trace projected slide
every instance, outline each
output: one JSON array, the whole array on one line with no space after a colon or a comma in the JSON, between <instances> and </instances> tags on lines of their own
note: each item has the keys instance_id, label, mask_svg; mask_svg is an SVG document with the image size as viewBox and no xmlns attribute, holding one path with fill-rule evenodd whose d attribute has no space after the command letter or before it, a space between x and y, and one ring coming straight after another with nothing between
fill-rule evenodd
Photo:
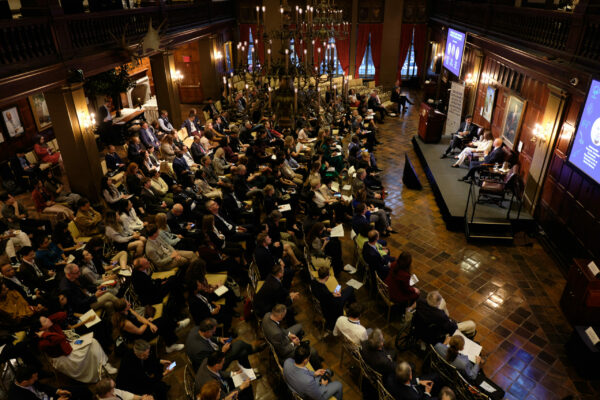
<instances>
[{"instance_id":1,"label":"projected slide","mask_svg":"<svg viewBox=\"0 0 600 400\"><path fill-rule=\"evenodd\" d=\"M593 79L575 137L569 157L569 161L585 173L595 181L600 183L600 85L600 81L594 80Z\"/></svg>"},{"instance_id":2,"label":"projected slide","mask_svg":"<svg viewBox=\"0 0 600 400\"><path fill-rule=\"evenodd\" d=\"M447 37L445 54L443 60L443 66L445 67L459 78L461 66L464 46L465 44L465 34L456 30L449 28Z\"/></svg>"}]
</instances>

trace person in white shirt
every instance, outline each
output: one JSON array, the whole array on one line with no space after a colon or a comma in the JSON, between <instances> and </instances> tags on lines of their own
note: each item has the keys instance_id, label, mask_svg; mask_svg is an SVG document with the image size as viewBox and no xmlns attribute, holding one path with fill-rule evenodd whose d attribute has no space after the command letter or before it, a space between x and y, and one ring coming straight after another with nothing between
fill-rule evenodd
<instances>
[{"instance_id":1,"label":"person in white shirt","mask_svg":"<svg viewBox=\"0 0 600 400\"><path fill-rule=\"evenodd\" d=\"M357 345L368 339L371 329L367 329L360 324L360 316L363 310L363 307L360 303L356 302L350 305L347 310L346 316L340 316L337 320L333 332L333 336L339 336L341 333L351 341Z\"/></svg>"},{"instance_id":2,"label":"person in white shirt","mask_svg":"<svg viewBox=\"0 0 600 400\"><path fill-rule=\"evenodd\" d=\"M166 110L162 110L160 116L158 120L160 130L165 133L172 133L176 134L177 133L173 126L168 119L168 113Z\"/></svg>"},{"instance_id":3,"label":"person in white shirt","mask_svg":"<svg viewBox=\"0 0 600 400\"><path fill-rule=\"evenodd\" d=\"M457 168L464 163L467 158L475 153L481 153L485 156L491 151L493 144L493 137L491 131L487 130L489 131L484 132L483 136L481 140L475 140L467 145L461 152L457 157L456 155L457 161L451 167Z\"/></svg>"},{"instance_id":4,"label":"person in white shirt","mask_svg":"<svg viewBox=\"0 0 600 400\"><path fill-rule=\"evenodd\" d=\"M94 391L99 399L116 400L154 400L154 396L146 394L142 395L138 395L122 390L116 388L115 383L112 379L108 378L104 378L97 383Z\"/></svg>"}]
</instances>

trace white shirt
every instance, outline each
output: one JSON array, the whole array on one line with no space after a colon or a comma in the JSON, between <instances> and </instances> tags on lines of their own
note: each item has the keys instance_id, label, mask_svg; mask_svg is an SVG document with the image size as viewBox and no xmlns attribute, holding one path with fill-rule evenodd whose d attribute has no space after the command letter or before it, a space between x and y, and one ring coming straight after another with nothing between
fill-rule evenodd
<instances>
[{"instance_id":1,"label":"white shirt","mask_svg":"<svg viewBox=\"0 0 600 400\"><path fill-rule=\"evenodd\" d=\"M165 123L164 119L160 118L158 119L159 125L161 130L169 132L173 130L173 128L172 124L168 121Z\"/></svg>"},{"instance_id":2,"label":"white shirt","mask_svg":"<svg viewBox=\"0 0 600 400\"><path fill-rule=\"evenodd\" d=\"M358 345L363 341L367 340L368 336L366 329L361 324L360 326L360 321L351 321L348 317L344 316L340 316L337 320L333 331L333 335L338 337L341 332L343 334L354 343Z\"/></svg>"}]
</instances>

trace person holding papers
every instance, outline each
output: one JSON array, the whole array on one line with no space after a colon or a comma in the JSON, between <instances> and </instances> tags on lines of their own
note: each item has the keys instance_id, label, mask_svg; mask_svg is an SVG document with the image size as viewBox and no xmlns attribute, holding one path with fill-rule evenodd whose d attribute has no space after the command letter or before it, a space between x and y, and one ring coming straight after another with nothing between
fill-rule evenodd
<instances>
[{"instance_id":1,"label":"person holding papers","mask_svg":"<svg viewBox=\"0 0 600 400\"><path fill-rule=\"evenodd\" d=\"M412 307L419 296L420 290L412 285L411 284L411 269L412 257L410 253L406 252L402 252L391 266L391 270L385 280L385 282L388 286L390 298L394 303L401 304L405 307Z\"/></svg>"},{"instance_id":2,"label":"person holding papers","mask_svg":"<svg viewBox=\"0 0 600 400\"><path fill-rule=\"evenodd\" d=\"M195 392L199 393L204 385L209 382L214 381L218 383L220 387L220 399L231 399L236 397L232 394L238 392L237 399L250 400L254 398L250 379L244 381L236 389L232 377L232 372L223 371L225 360L225 354L220 351L215 351L204 359L197 372L195 379Z\"/></svg>"},{"instance_id":3,"label":"person holding papers","mask_svg":"<svg viewBox=\"0 0 600 400\"><path fill-rule=\"evenodd\" d=\"M339 284L332 293L327 286L327 282L330 277L330 268L326 266L321 266L318 271L318 279L313 279L310 283L313 295L319 300L323 314L326 320L325 325L328 330L333 330L338 317L343 315L344 306L355 302L354 288L348 286L342 290Z\"/></svg>"},{"instance_id":4,"label":"person holding papers","mask_svg":"<svg viewBox=\"0 0 600 400\"><path fill-rule=\"evenodd\" d=\"M482 360L480 356L475 356L475 363L471 362L468 357L469 356L459 353L464 349L465 343L465 339L460 335L454 335L453 337L446 337L443 343L437 343L434 347L435 351L443 357L446 361L452 365L466 378L472 381L474 381L479 373Z\"/></svg>"},{"instance_id":5,"label":"person holding papers","mask_svg":"<svg viewBox=\"0 0 600 400\"><path fill-rule=\"evenodd\" d=\"M295 350L293 357L285 360L283 367L283 374L286 382L290 388L304 398L314 400L327 400L334 396L337 400L341 400L343 396L343 387L341 382L337 381L332 381L331 372L327 370L321 369L314 371L309 370L307 367L310 357L310 350L308 346L300 345Z\"/></svg>"},{"instance_id":6,"label":"person holding papers","mask_svg":"<svg viewBox=\"0 0 600 400\"><path fill-rule=\"evenodd\" d=\"M322 266L333 267L334 273L336 276L342 271L343 267L342 252L340 240L337 238L332 238L327 236L328 230L322 222L316 222L313 226L308 234L306 241L310 247L311 261L315 269L319 269Z\"/></svg>"}]
</instances>

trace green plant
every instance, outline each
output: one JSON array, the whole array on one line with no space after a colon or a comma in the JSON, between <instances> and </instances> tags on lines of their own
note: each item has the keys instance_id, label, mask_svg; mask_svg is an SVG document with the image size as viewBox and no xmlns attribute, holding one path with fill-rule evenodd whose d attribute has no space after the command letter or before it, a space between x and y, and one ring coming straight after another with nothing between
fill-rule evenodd
<instances>
[{"instance_id":1,"label":"green plant","mask_svg":"<svg viewBox=\"0 0 600 400\"><path fill-rule=\"evenodd\" d=\"M113 101L113 105L117 110L118 113L122 107L120 97L120 93L123 93L132 88L135 87L135 81L131 79L128 73L128 65L122 65L111 70L103 72L86 79L84 86L85 93L89 97L95 98L95 96L101 95L110 96Z\"/></svg>"}]
</instances>

